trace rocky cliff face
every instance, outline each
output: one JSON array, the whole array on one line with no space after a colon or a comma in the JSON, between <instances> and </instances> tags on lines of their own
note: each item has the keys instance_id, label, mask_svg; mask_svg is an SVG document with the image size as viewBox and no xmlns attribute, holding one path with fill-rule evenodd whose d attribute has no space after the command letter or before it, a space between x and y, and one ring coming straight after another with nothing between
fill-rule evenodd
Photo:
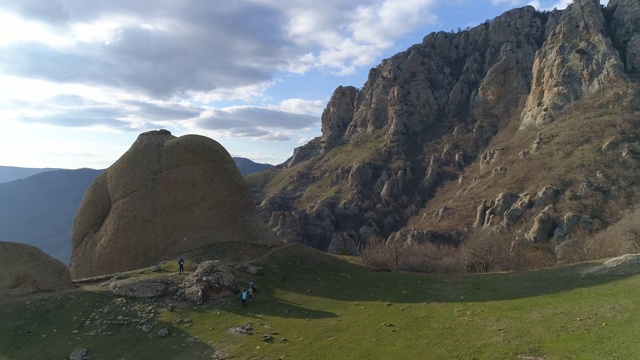
<instances>
[{"instance_id":1,"label":"rocky cliff face","mask_svg":"<svg viewBox=\"0 0 640 360\"><path fill-rule=\"evenodd\" d=\"M521 128L546 124L553 121L554 113L574 101L586 95L601 92L623 79L624 67L620 55L613 45L612 39L608 35L608 31L603 12L597 0L578 0L573 3L562 15L554 30L549 34L542 48L538 51L533 68L533 79L531 91L522 115Z\"/></svg>"},{"instance_id":2,"label":"rocky cliff face","mask_svg":"<svg viewBox=\"0 0 640 360\"><path fill-rule=\"evenodd\" d=\"M544 39L547 15L536 12L532 6L508 12L492 21L456 34L441 32L428 35L422 43L392 57L370 71L368 80L355 99L353 117L343 133L336 134L330 130L346 128L342 126L323 125L323 139L338 137L349 139L360 133L372 133L383 128L390 142L408 133L422 133L440 127L444 121L450 128L457 122L467 122L474 110L486 116L495 115L503 116L505 112L513 111L522 97L528 94L534 55ZM333 103L344 100L335 94L327 108L333 107ZM334 118L325 118L328 122Z\"/></svg>"},{"instance_id":3,"label":"rocky cliff face","mask_svg":"<svg viewBox=\"0 0 640 360\"><path fill-rule=\"evenodd\" d=\"M212 243L231 242L275 243L275 239L257 216L250 195L236 166L226 150L216 142L203 136L187 135L177 138L165 130L142 133L129 150L93 182L87 191L76 216L72 234L72 254L70 271L73 278L82 278L145 267Z\"/></svg>"},{"instance_id":4,"label":"rocky cliff face","mask_svg":"<svg viewBox=\"0 0 640 360\"><path fill-rule=\"evenodd\" d=\"M604 194L615 182L632 173L618 174L593 163L608 156L610 166L623 156L635 163L633 148L637 89L636 50L639 3L633 0L612 1L605 9L594 0L577 0L565 10L541 13L530 7L515 9L465 32L430 34L420 43L386 60L371 70L363 88L338 87L322 116L322 136L296 150L292 161L280 168L270 184L280 184L277 192L253 188L264 220L287 241L299 241L330 252L357 253L359 248L372 240L460 243L470 229L501 229L530 242L562 241L576 227L586 227L595 220L598 205L613 193ZM571 157L576 138L590 120L570 115L581 109L594 114L588 119L605 116L602 109L617 113L618 120L592 120L602 131L583 140L581 149L592 145L594 157ZM567 158L554 159L561 151ZM607 222L602 215L597 221Z\"/></svg>"},{"instance_id":5,"label":"rocky cliff face","mask_svg":"<svg viewBox=\"0 0 640 360\"><path fill-rule=\"evenodd\" d=\"M632 0L611 0L607 6L608 14L610 18L612 33L621 53L622 59L625 63L626 72L634 74L640 72L640 2Z\"/></svg>"}]
</instances>

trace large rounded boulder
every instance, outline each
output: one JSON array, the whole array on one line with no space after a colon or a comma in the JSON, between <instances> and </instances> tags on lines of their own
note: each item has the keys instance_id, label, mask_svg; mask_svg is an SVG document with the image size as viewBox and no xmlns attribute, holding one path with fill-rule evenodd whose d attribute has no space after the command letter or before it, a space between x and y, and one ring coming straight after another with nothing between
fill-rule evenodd
<instances>
[{"instance_id":1,"label":"large rounded boulder","mask_svg":"<svg viewBox=\"0 0 640 360\"><path fill-rule=\"evenodd\" d=\"M127 152L93 182L88 189L77 213L72 233L72 256L70 270L72 278L83 278L146 267L213 243L226 242L241 242L271 244L278 241L256 214L250 193L232 158L220 144L209 138L197 135L173 136L169 131L161 130L142 133Z\"/></svg>"},{"instance_id":2,"label":"large rounded boulder","mask_svg":"<svg viewBox=\"0 0 640 360\"><path fill-rule=\"evenodd\" d=\"M69 272L64 263L48 255L41 250L33 246L21 243L7 242L0 241L0 264L2 264L2 275L0 275L0 294L18 295L40 291L46 291L67 289L72 287Z\"/></svg>"}]
</instances>

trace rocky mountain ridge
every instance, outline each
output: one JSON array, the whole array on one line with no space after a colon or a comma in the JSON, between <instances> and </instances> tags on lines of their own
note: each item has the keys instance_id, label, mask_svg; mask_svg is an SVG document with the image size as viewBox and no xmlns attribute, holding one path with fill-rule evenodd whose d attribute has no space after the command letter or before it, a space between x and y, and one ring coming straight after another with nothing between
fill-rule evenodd
<instances>
[{"instance_id":1,"label":"rocky mountain ridge","mask_svg":"<svg viewBox=\"0 0 640 360\"><path fill-rule=\"evenodd\" d=\"M605 8L594 0L577 0L563 11L538 12L531 6L515 9L467 31L456 33L432 33L420 43L386 60L371 70L363 88L337 87L322 116L322 136L297 149L290 161L272 172L248 177L263 218L284 240L302 242L330 252L356 254L364 244L382 241L415 241L460 244L477 228L507 233L532 243L541 242L553 247L570 238L577 224L595 231L617 220L612 212L635 206L636 174L630 169L637 165L638 91L637 50L640 3L632 0L611 1ZM629 186L622 193L615 185L624 183ZM592 126L597 133L591 134L585 126ZM610 204L625 197L624 203Z\"/></svg>"}]
</instances>

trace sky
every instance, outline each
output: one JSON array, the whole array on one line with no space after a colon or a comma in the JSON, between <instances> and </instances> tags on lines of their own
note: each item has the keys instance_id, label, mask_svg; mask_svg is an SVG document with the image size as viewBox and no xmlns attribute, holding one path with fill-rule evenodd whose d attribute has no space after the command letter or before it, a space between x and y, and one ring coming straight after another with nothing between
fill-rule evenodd
<instances>
[{"instance_id":1,"label":"sky","mask_svg":"<svg viewBox=\"0 0 640 360\"><path fill-rule=\"evenodd\" d=\"M321 114L336 87L342 85L363 86L370 68L415 44L434 31L455 31L477 25L515 7L534 5L538 10L565 9L569 0L227 0L0 0L0 123L4 135L0 142L0 166L104 169L108 167L127 151L141 132L167 128L173 135L200 134L218 141L233 156L245 157L260 163L280 164L288 159L296 148L321 135Z\"/></svg>"}]
</instances>

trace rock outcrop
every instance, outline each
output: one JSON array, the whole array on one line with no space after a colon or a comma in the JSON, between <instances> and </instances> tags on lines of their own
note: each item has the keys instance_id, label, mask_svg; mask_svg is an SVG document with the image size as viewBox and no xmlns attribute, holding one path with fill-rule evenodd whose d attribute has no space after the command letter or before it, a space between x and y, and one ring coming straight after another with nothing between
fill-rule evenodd
<instances>
[{"instance_id":1,"label":"rock outcrop","mask_svg":"<svg viewBox=\"0 0 640 360\"><path fill-rule=\"evenodd\" d=\"M576 0L563 12L558 24L548 37L541 50L537 52L533 70L533 79L529 96L522 117L520 127L540 126L553 121L555 113L574 101L587 95L599 92L623 78L624 65L608 34L604 16L598 0Z\"/></svg>"},{"instance_id":2,"label":"rock outcrop","mask_svg":"<svg viewBox=\"0 0 640 360\"><path fill-rule=\"evenodd\" d=\"M322 153L327 149L335 147L340 141L342 135L353 118L355 98L357 94L357 89L351 86L345 87L340 86L335 90L329 103L323 112L322 117L322 133L326 135L322 139Z\"/></svg>"},{"instance_id":3,"label":"rock outcrop","mask_svg":"<svg viewBox=\"0 0 640 360\"><path fill-rule=\"evenodd\" d=\"M212 139L196 135L174 136L165 130L142 133L127 152L93 182L88 189L77 213L72 234L72 256L70 270L72 278L82 278L123 271L149 266L212 243L229 242L276 243L276 239L256 214L249 191L231 157L223 147Z\"/></svg>"},{"instance_id":4,"label":"rock outcrop","mask_svg":"<svg viewBox=\"0 0 640 360\"><path fill-rule=\"evenodd\" d=\"M588 268L582 271L582 276L595 275L607 276L614 275L623 276L640 274L640 254L626 254L619 257L610 259L600 265Z\"/></svg>"},{"instance_id":5,"label":"rock outcrop","mask_svg":"<svg viewBox=\"0 0 640 360\"><path fill-rule=\"evenodd\" d=\"M621 54L625 63L625 68L628 73L636 73L640 72L640 2L633 0L611 0L607 7L612 14L612 21L611 25L616 40L620 47Z\"/></svg>"},{"instance_id":6,"label":"rock outcrop","mask_svg":"<svg viewBox=\"0 0 640 360\"><path fill-rule=\"evenodd\" d=\"M0 295L21 295L34 292L67 289L72 287L68 269L62 262L46 254L39 249L33 246L24 244L9 242L0 242L0 264L2 264L2 274L0 277Z\"/></svg>"}]
</instances>

